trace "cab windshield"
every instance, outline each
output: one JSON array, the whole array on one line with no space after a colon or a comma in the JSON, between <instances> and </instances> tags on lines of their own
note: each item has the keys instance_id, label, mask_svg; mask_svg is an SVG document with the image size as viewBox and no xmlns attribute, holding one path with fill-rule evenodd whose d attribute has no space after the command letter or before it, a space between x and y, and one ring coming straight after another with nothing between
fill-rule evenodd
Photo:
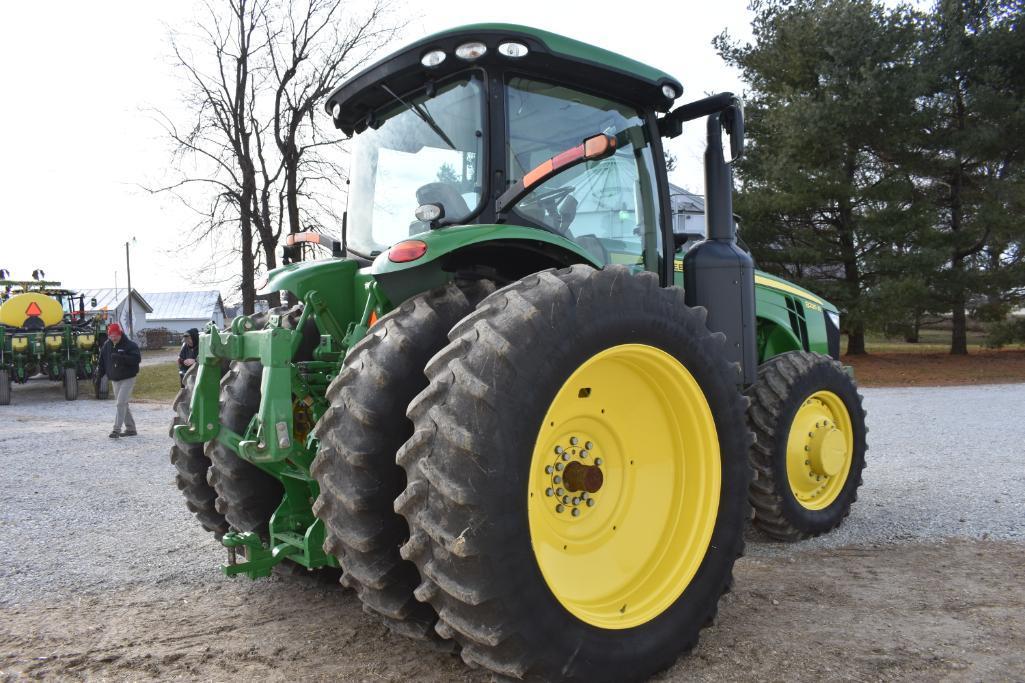
<instances>
[{"instance_id":1,"label":"cab windshield","mask_svg":"<svg viewBox=\"0 0 1025 683\"><path fill-rule=\"evenodd\" d=\"M377 114L377 120L354 140L351 163L346 247L360 255L373 256L409 236L427 231L430 226L416 219L415 209L422 204L437 204L443 207L445 224L463 222L479 210L482 199L483 146L484 142L482 85L476 73L468 73L438 86L433 94L396 94L394 106Z\"/></svg>"}]
</instances>

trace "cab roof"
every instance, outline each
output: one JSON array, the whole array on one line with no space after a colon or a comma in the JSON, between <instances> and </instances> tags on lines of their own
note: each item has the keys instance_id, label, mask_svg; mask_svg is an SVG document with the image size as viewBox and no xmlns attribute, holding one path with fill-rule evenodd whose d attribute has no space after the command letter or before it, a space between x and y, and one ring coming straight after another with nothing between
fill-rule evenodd
<instances>
[{"instance_id":1,"label":"cab roof","mask_svg":"<svg viewBox=\"0 0 1025 683\"><path fill-rule=\"evenodd\" d=\"M335 126L348 135L360 132L366 128L370 114L394 100L383 86L400 95L474 65L508 66L523 72L564 82L627 103L650 107L663 112L669 110L674 98L665 97L663 86L670 85L678 97L683 92L680 82L663 71L626 57L571 38L521 25L484 23L462 26L433 34L393 53L360 72L334 90L326 99L325 110L333 117ZM487 46L486 54L472 62L459 59L454 53L459 44L481 41ZM507 57L497 52L499 44L510 41L527 45L528 55L516 58ZM421 62L423 55L434 50L442 50L447 57L436 67L426 67ZM338 116L333 115L337 104Z\"/></svg>"}]
</instances>

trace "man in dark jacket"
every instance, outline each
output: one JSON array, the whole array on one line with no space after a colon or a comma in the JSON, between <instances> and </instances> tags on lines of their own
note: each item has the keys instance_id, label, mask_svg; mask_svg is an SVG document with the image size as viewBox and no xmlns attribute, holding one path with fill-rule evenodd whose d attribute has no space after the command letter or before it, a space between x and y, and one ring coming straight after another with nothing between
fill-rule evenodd
<instances>
[{"instance_id":1,"label":"man in dark jacket","mask_svg":"<svg viewBox=\"0 0 1025 683\"><path fill-rule=\"evenodd\" d=\"M141 361L141 352L137 344L125 336L120 325L114 322L107 329L108 339L100 350L99 371L100 376L105 375L109 378L116 400L116 413L114 427L109 437L133 436L137 434L135 421L129 408L129 402ZM124 432L120 431L124 424Z\"/></svg>"},{"instance_id":2,"label":"man in dark jacket","mask_svg":"<svg viewBox=\"0 0 1025 683\"><path fill-rule=\"evenodd\" d=\"M198 354L198 338L199 332L197 328L191 328L187 332L183 339L183 343L178 356L178 366L181 386L184 387L184 376L190 367L195 365Z\"/></svg>"}]
</instances>

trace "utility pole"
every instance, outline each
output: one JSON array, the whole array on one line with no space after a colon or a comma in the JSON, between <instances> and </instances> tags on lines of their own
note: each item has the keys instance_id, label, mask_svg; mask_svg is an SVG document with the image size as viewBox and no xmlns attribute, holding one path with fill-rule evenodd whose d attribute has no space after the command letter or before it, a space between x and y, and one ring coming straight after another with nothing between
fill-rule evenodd
<instances>
[{"instance_id":1,"label":"utility pole","mask_svg":"<svg viewBox=\"0 0 1025 683\"><path fill-rule=\"evenodd\" d=\"M128 291L127 301L128 311L128 338L134 338L134 334L132 312L132 292L130 268L129 242L127 240L125 244L126 252L127 283Z\"/></svg>"}]
</instances>

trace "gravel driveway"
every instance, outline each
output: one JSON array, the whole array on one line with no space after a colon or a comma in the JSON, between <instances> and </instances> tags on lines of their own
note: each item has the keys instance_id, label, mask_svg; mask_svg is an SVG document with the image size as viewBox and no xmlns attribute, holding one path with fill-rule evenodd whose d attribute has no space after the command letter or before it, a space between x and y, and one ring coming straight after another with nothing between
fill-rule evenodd
<instances>
[{"instance_id":1,"label":"gravel driveway","mask_svg":"<svg viewBox=\"0 0 1025 683\"><path fill-rule=\"evenodd\" d=\"M453 657L391 635L362 611L352 593L308 579L230 580L218 574L225 554L185 511L168 459L168 405L135 404L139 437L109 440L113 402L61 400L58 384L35 382L14 388L12 405L0 408L0 556L0 674L67 678L186 679L224 680L244 677L382 680L488 680ZM841 529L826 537L787 546L752 537L718 625L707 631L698 650L661 677L668 680L793 677L799 679L942 677L960 678L1025 677L1025 574L1025 385L864 390L871 447L860 500Z\"/></svg>"}]
</instances>

